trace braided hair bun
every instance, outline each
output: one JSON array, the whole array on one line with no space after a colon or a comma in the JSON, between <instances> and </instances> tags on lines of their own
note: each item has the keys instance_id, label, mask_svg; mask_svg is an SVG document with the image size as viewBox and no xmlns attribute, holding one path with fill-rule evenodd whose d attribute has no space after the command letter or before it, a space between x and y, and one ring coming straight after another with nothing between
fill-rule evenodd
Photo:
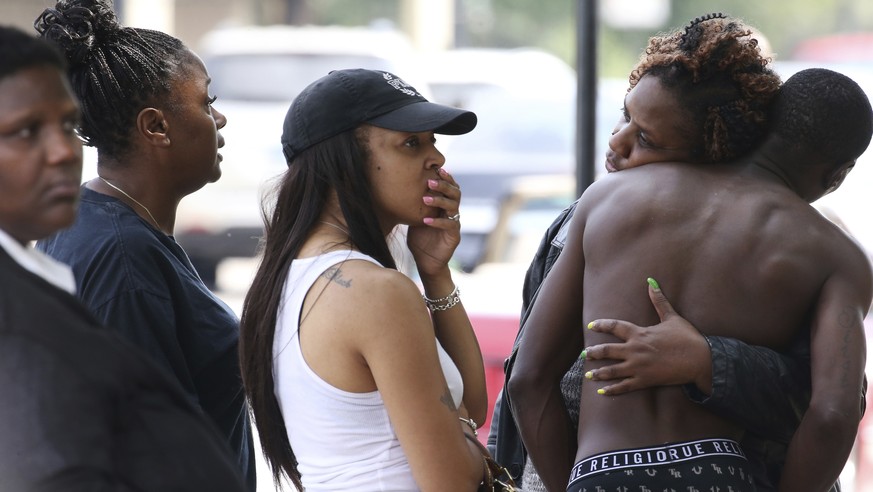
<instances>
[{"instance_id":1,"label":"braided hair bun","mask_svg":"<svg viewBox=\"0 0 873 492\"><path fill-rule=\"evenodd\" d=\"M95 49L101 45L114 42L121 27L118 23L116 15L110 6L100 0L60 0L54 8L47 8L36 20L34 26L41 36L55 44L62 50L71 66L89 63Z\"/></svg>"},{"instance_id":2,"label":"braided hair bun","mask_svg":"<svg viewBox=\"0 0 873 492\"><path fill-rule=\"evenodd\" d=\"M148 101L168 97L172 81L189 56L187 50L180 40L163 32L121 26L109 0L59 0L53 8L46 8L33 24L43 38L60 48L68 62L71 85L82 104L83 118L79 133L85 144L96 147L99 152L118 158L130 149L130 136L137 115Z\"/></svg>"}]
</instances>

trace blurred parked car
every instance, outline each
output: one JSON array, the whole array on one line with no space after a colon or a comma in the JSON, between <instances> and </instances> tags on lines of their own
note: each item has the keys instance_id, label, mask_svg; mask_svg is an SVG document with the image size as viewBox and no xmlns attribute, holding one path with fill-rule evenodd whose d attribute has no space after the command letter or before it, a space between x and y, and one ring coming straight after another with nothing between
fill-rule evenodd
<instances>
[{"instance_id":1,"label":"blurred parked car","mask_svg":"<svg viewBox=\"0 0 873 492\"><path fill-rule=\"evenodd\" d=\"M457 266L468 273L485 260L485 244L496 225L501 201L511 194L519 179L540 176L573 177L575 168L576 74L572 68L554 55L532 48L513 49L464 49L450 50L425 57L421 69L437 102L463 107L477 113L480 122L472 134L457 139L439 139L446 142L447 168L458 181L463 193L461 208L464 238L455 255ZM618 119L628 83L623 80L606 79L601 82L598 95L597 146L594 153L601 158L605 155L609 133Z\"/></svg>"},{"instance_id":2,"label":"blurred parked car","mask_svg":"<svg viewBox=\"0 0 873 492\"><path fill-rule=\"evenodd\" d=\"M522 286L525 273L546 229L563 209L570 205L575 198L575 182L572 176L528 176L512 180L498 207L493 230L487 237L483 246L482 261L469 273L459 272L454 274L466 309L481 349L485 366L488 401L488 419L483 425L486 429L489 425L494 402L503 385L503 362L510 353L519 327ZM469 238L462 217L462 243Z\"/></svg>"},{"instance_id":3,"label":"blurred parked car","mask_svg":"<svg viewBox=\"0 0 873 492\"><path fill-rule=\"evenodd\" d=\"M305 86L335 69L350 68L380 69L398 73L422 91L427 89L417 86L411 64L412 49L408 39L397 31L362 28L311 26L302 27L270 26L217 29L205 36L198 51L202 56L211 76L211 93L218 97L216 107L228 117L228 125L221 131L227 143L221 151L223 158L221 179L185 198L180 204L176 225L176 238L185 248L202 278L210 285L214 285L216 268L219 262L228 257L252 257L264 230L261 209L262 195L271 188L272 180L286 169L280 141L284 117L290 103Z\"/></svg>"},{"instance_id":4,"label":"blurred parked car","mask_svg":"<svg viewBox=\"0 0 873 492\"><path fill-rule=\"evenodd\" d=\"M556 92L562 94L571 94L575 92L576 72L562 60L550 53L534 48L501 49L497 48L460 48L429 54L421 59L420 72L426 77L434 99L444 104L466 108L481 96L492 94L497 90L523 96L532 92Z\"/></svg>"},{"instance_id":5,"label":"blurred parked car","mask_svg":"<svg viewBox=\"0 0 873 492\"><path fill-rule=\"evenodd\" d=\"M793 60L809 63L860 62L873 63L873 32L855 32L834 34L808 39L800 42L793 51Z\"/></svg>"}]
</instances>

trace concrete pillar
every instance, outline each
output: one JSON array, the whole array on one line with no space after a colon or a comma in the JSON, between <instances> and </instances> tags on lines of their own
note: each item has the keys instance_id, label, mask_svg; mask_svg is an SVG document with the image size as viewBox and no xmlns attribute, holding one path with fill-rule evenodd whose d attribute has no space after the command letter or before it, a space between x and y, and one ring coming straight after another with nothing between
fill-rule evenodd
<instances>
[{"instance_id":1,"label":"concrete pillar","mask_svg":"<svg viewBox=\"0 0 873 492\"><path fill-rule=\"evenodd\" d=\"M122 16L121 23L125 26L151 29L161 31L175 36L175 0L123 0L123 5L120 11Z\"/></svg>"},{"instance_id":2,"label":"concrete pillar","mask_svg":"<svg viewBox=\"0 0 873 492\"><path fill-rule=\"evenodd\" d=\"M634 0L603 0L600 9L600 16L605 23L618 29L656 29L665 25L669 18L671 7L671 0L648 0L644 1Z\"/></svg>"},{"instance_id":3,"label":"concrete pillar","mask_svg":"<svg viewBox=\"0 0 873 492\"><path fill-rule=\"evenodd\" d=\"M401 21L403 29L411 39L415 47L423 52L444 50L454 47L455 13L455 0L401 0L400 4L401 10Z\"/></svg>"}]
</instances>

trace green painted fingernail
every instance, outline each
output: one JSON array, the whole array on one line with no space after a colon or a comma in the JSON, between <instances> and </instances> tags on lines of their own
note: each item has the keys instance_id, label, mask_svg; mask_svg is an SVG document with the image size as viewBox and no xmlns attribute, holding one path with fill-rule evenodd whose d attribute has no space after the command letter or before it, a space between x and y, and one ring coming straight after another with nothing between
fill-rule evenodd
<instances>
[{"instance_id":1,"label":"green painted fingernail","mask_svg":"<svg viewBox=\"0 0 873 492\"><path fill-rule=\"evenodd\" d=\"M580 359L585 359L587 354L587 350L583 350L580 355L579 358Z\"/></svg>"},{"instance_id":2,"label":"green painted fingernail","mask_svg":"<svg viewBox=\"0 0 873 492\"><path fill-rule=\"evenodd\" d=\"M660 288L658 282L654 279L650 277L646 279L648 283L655 291L660 290Z\"/></svg>"},{"instance_id":3,"label":"green painted fingernail","mask_svg":"<svg viewBox=\"0 0 873 492\"><path fill-rule=\"evenodd\" d=\"M584 376L588 379L593 379L593 371L587 371Z\"/></svg>"},{"instance_id":4,"label":"green painted fingernail","mask_svg":"<svg viewBox=\"0 0 873 492\"><path fill-rule=\"evenodd\" d=\"M605 389L601 388L597 390L597 394L601 395L605 395L606 393Z\"/></svg>"},{"instance_id":5,"label":"green painted fingernail","mask_svg":"<svg viewBox=\"0 0 873 492\"><path fill-rule=\"evenodd\" d=\"M594 325L595 327L595 322L593 321L587 325L588 330L593 329Z\"/></svg>"}]
</instances>

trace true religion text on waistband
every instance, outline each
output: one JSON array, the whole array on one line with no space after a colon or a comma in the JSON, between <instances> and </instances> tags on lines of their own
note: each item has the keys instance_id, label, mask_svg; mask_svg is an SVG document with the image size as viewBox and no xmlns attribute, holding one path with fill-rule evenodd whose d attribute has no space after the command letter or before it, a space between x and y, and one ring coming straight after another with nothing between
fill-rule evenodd
<instances>
[{"instance_id":1,"label":"true religion text on waistband","mask_svg":"<svg viewBox=\"0 0 873 492\"><path fill-rule=\"evenodd\" d=\"M616 451L599 454L585 459L577 463L573 468L570 478L570 482L583 478L591 474L630 468L665 464L686 461L706 456L712 456L725 455L746 458L738 443L729 439L705 439L699 440L630 450Z\"/></svg>"}]
</instances>

